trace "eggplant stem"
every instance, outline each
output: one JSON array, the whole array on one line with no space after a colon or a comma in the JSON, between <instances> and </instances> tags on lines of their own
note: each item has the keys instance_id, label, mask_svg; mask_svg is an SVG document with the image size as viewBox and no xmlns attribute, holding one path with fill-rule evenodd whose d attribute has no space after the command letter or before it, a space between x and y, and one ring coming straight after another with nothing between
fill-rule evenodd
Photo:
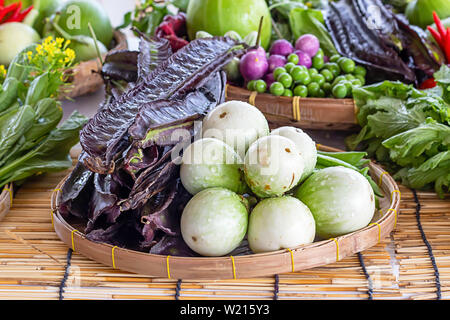
<instances>
[{"instance_id":1,"label":"eggplant stem","mask_svg":"<svg viewBox=\"0 0 450 320\"><path fill-rule=\"evenodd\" d=\"M89 29L93 39L94 39L94 43L98 59L99 59L100 63L98 66L99 68L99 70L101 70L104 63L103 59L101 55L99 47L97 41L98 41L94 31L90 22L88 22L88 27Z\"/></svg>"},{"instance_id":2,"label":"eggplant stem","mask_svg":"<svg viewBox=\"0 0 450 320\"><path fill-rule=\"evenodd\" d=\"M261 33L262 31L262 26L264 18L265 17L261 16L260 23L259 22L258 32L255 45L255 48L258 48L260 44Z\"/></svg>"}]
</instances>

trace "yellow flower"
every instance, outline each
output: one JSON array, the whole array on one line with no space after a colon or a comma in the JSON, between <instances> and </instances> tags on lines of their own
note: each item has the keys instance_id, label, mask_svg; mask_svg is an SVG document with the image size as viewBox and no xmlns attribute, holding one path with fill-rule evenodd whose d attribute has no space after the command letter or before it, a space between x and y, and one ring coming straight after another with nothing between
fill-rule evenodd
<instances>
[{"instance_id":1,"label":"yellow flower","mask_svg":"<svg viewBox=\"0 0 450 320\"><path fill-rule=\"evenodd\" d=\"M33 58L33 52L32 51L28 51L27 54L28 59L30 62Z\"/></svg>"},{"instance_id":2,"label":"yellow flower","mask_svg":"<svg viewBox=\"0 0 450 320\"><path fill-rule=\"evenodd\" d=\"M4 66L5 65L0 65L0 77L2 78L6 77L7 70L6 69Z\"/></svg>"},{"instance_id":3,"label":"yellow flower","mask_svg":"<svg viewBox=\"0 0 450 320\"><path fill-rule=\"evenodd\" d=\"M56 42L58 47L61 48L64 42L64 38L58 37L57 39L56 37Z\"/></svg>"},{"instance_id":4,"label":"yellow flower","mask_svg":"<svg viewBox=\"0 0 450 320\"><path fill-rule=\"evenodd\" d=\"M65 62L68 63L70 63L74 61L75 59L75 51L72 49L69 48L64 51L64 52L66 56Z\"/></svg>"},{"instance_id":5,"label":"yellow flower","mask_svg":"<svg viewBox=\"0 0 450 320\"><path fill-rule=\"evenodd\" d=\"M52 42L53 42L53 37L52 36L48 36L44 41L44 43L48 44Z\"/></svg>"},{"instance_id":6,"label":"yellow flower","mask_svg":"<svg viewBox=\"0 0 450 320\"><path fill-rule=\"evenodd\" d=\"M43 48L41 44L40 44L36 46L36 52L40 55L42 55L43 51Z\"/></svg>"}]
</instances>

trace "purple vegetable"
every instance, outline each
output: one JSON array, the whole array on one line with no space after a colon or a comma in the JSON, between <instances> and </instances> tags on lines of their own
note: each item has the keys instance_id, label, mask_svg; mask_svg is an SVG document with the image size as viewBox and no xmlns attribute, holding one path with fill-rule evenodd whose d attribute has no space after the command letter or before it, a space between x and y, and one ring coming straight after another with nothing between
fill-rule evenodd
<instances>
[{"instance_id":1,"label":"purple vegetable","mask_svg":"<svg viewBox=\"0 0 450 320\"><path fill-rule=\"evenodd\" d=\"M304 52L310 56L310 57L314 57L318 51L320 47L320 43L317 37L311 34L306 34L300 37L299 37L297 41L296 40L295 48L296 50L300 50Z\"/></svg>"},{"instance_id":2,"label":"purple vegetable","mask_svg":"<svg viewBox=\"0 0 450 320\"><path fill-rule=\"evenodd\" d=\"M306 53L300 50L296 50L294 53L298 55L299 59L299 61L298 65L302 65L308 68L310 68L312 65L312 61L311 56L310 56Z\"/></svg>"},{"instance_id":3,"label":"purple vegetable","mask_svg":"<svg viewBox=\"0 0 450 320\"><path fill-rule=\"evenodd\" d=\"M269 66L269 72L271 72L277 68L278 67L283 67L286 63L287 61L285 57L281 55L273 54L275 55L271 55L268 60Z\"/></svg>"},{"instance_id":4,"label":"purple vegetable","mask_svg":"<svg viewBox=\"0 0 450 320\"><path fill-rule=\"evenodd\" d=\"M265 75L269 68L269 64L266 57L262 57L261 54L255 51L252 51L245 54L241 59L240 67L240 71L245 80L249 81L252 80L261 79Z\"/></svg>"},{"instance_id":5,"label":"purple vegetable","mask_svg":"<svg viewBox=\"0 0 450 320\"><path fill-rule=\"evenodd\" d=\"M97 114L86 124L80 132L80 142L87 156L84 160L86 167L92 171L103 174L108 173L115 167L115 162L130 144L130 140L127 136L129 128L133 123L142 105L161 100L179 100L184 98L187 92L195 91L205 83L207 78L212 76L221 69L240 53L240 50L230 50L238 43L230 38L215 37L194 40L162 62L152 72L137 80L138 84L132 87L119 97L111 100L101 108ZM165 122L167 113L161 110L158 121ZM184 116L184 112L177 112L179 120ZM192 109L192 105L186 105L182 108ZM183 63L188 60L191 63Z\"/></svg>"},{"instance_id":6,"label":"purple vegetable","mask_svg":"<svg viewBox=\"0 0 450 320\"><path fill-rule=\"evenodd\" d=\"M323 58L325 63L329 62L330 60L331 59L327 56L323 56L325 57Z\"/></svg>"},{"instance_id":7,"label":"purple vegetable","mask_svg":"<svg viewBox=\"0 0 450 320\"><path fill-rule=\"evenodd\" d=\"M258 48L254 49L250 49L246 52L255 52L259 54L262 58L266 58L267 60L267 54L263 47L259 46Z\"/></svg>"},{"instance_id":8,"label":"purple vegetable","mask_svg":"<svg viewBox=\"0 0 450 320\"><path fill-rule=\"evenodd\" d=\"M275 80L273 74L274 73L269 73L265 75L263 79L266 82L268 89L272 83L276 81Z\"/></svg>"},{"instance_id":9,"label":"purple vegetable","mask_svg":"<svg viewBox=\"0 0 450 320\"><path fill-rule=\"evenodd\" d=\"M269 53L272 55L276 54L278 55L287 56L293 52L294 50L293 45L288 41L284 39L280 39L275 41L274 41L270 49Z\"/></svg>"}]
</instances>

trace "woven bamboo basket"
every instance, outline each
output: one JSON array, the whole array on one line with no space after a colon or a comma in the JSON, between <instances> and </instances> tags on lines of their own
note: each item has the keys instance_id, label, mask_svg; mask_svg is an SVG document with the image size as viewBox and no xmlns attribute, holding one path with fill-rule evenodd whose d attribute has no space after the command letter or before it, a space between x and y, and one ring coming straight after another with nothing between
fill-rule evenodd
<instances>
[{"instance_id":1,"label":"woven bamboo basket","mask_svg":"<svg viewBox=\"0 0 450 320\"><path fill-rule=\"evenodd\" d=\"M356 118L356 115L358 110L353 99L312 98L288 97L280 97L269 94L262 94L231 85L227 85L226 98L228 101L235 100L247 102L257 107L265 115L269 122L279 125L284 125L300 127L304 129L335 130L347 130L351 131L359 128Z\"/></svg>"},{"instance_id":2,"label":"woven bamboo basket","mask_svg":"<svg viewBox=\"0 0 450 320\"><path fill-rule=\"evenodd\" d=\"M4 220L3 219L9 211L12 205L13 201L13 186L12 184L8 184L6 185L5 185L0 195L0 221Z\"/></svg>"},{"instance_id":3,"label":"woven bamboo basket","mask_svg":"<svg viewBox=\"0 0 450 320\"><path fill-rule=\"evenodd\" d=\"M74 74L69 80L70 84L68 85L67 90L62 96L62 98L73 98L98 91L102 86L104 82L99 73L98 59L93 59L88 61L84 61L75 66L75 68L70 71ZM116 45L110 52L127 49L128 47L126 35L119 31L114 31L114 37Z\"/></svg>"},{"instance_id":4,"label":"woven bamboo basket","mask_svg":"<svg viewBox=\"0 0 450 320\"><path fill-rule=\"evenodd\" d=\"M95 261L121 270L149 276L179 279L230 279L258 277L303 270L331 263L374 246L393 231L396 225L400 202L400 192L398 186L391 176L376 164L370 163L370 174L379 184L385 195L380 202L381 209L375 213L372 223L360 230L334 239L319 241L310 244L284 250L257 254L220 257L181 257L157 255L126 249L88 240L83 233L84 226L66 221L58 211L58 193L65 179L61 181L52 194L51 199L51 215L54 228L59 238L67 245L75 251ZM321 151L337 151L333 148L318 146Z\"/></svg>"}]
</instances>

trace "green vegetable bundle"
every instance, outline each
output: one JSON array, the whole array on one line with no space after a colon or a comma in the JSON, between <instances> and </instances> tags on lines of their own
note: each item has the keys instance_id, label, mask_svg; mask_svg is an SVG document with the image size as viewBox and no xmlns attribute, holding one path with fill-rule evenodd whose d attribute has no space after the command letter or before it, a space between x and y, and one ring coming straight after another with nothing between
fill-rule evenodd
<instances>
[{"instance_id":1,"label":"green vegetable bundle","mask_svg":"<svg viewBox=\"0 0 450 320\"><path fill-rule=\"evenodd\" d=\"M362 128L360 134L349 137L347 141L349 149L355 150L360 144L366 149L370 156L374 157L391 171L395 173L394 178L401 180L404 185L416 189L426 189L434 187L435 191L442 197L450 185L450 96L449 92L450 78L450 68L445 65L434 75L438 86L432 89L424 90L417 90L413 86L404 84L400 82L384 82L356 89L353 91L355 101L359 108L358 120Z\"/></svg>"},{"instance_id":2,"label":"green vegetable bundle","mask_svg":"<svg viewBox=\"0 0 450 320\"><path fill-rule=\"evenodd\" d=\"M15 57L9 68L4 81L0 89L0 187L11 182L19 183L31 175L67 169L73 164L69 154L70 148L79 141L79 131L88 120L76 111L58 128L63 112L59 101L55 98L64 82L62 78L63 66L53 63L47 65L48 57L46 50L51 50L58 58L67 54L63 49L62 44L48 38L44 44L34 45L26 49Z\"/></svg>"}]
</instances>

